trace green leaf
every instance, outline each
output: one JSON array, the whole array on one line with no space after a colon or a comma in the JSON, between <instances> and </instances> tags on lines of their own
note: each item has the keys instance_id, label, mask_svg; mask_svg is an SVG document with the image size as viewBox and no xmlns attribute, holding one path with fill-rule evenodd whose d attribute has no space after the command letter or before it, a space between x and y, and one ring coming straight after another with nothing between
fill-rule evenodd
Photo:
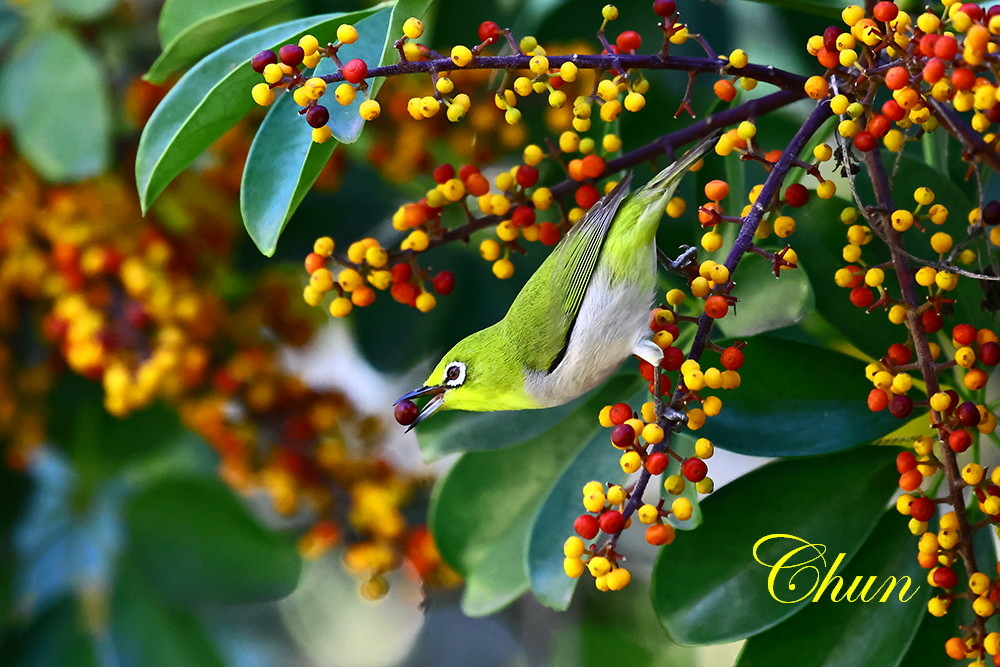
<instances>
[{"instance_id":1,"label":"green leaf","mask_svg":"<svg viewBox=\"0 0 1000 667\"><path fill-rule=\"evenodd\" d=\"M183 68L222 45L227 38L264 17L291 0L201 0L194 2L187 0L166 0L157 25L163 51L150 68L144 78L155 83L162 83L170 73Z\"/></svg>"},{"instance_id":2,"label":"green leaf","mask_svg":"<svg viewBox=\"0 0 1000 667\"><path fill-rule=\"evenodd\" d=\"M133 498L126 509L126 520L130 533L129 551L143 574L160 594L174 601L217 603L241 603L274 600L289 594L295 587L299 573L300 561L293 544L259 524L230 490L217 481L192 477L176 477L156 483Z\"/></svg>"},{"instance_id":3,"label":"green leaf","mask_svg":"<svg viewBox=\"0 0 1000 667\"><path fill-rule=\"evenodd\" d=\"M121 570L112 598L110 629L111 642L117 658L117 664L150 667L171 667L175 665L184 665L193 667L222 665L223 663L205 630L197 618L188 611L173 608L157 597L149 585L138 572L134 564L125 559L121 565Z\"/></svg>"},{"instance_id":4,"label":"green leaf","mask_svg":"<svg viewBox=\"0 0 1000 667\"><path fill-rule=\"evenodd\" d=\"M609 403L621 401L624 394L634 392L632 386L637 382L635 374L623 374L615 376L605 384L566 404L542 410L507 411L499 412L471 412L455 411L438 413L418 426L417 431L419 444L425 459L434 460L450 453L492 450L506 448L541 435L551 429L553 423L579 411L595 401L604 401L597 409ZM592 421L597 424L596 412Z\"/></svg>"},{"instance_id":5,"label":"green leaf","mask_svg":"<svg viewBox=\"0 0 1000 667\"><path fill-rule=\"evenodd\" d=\"M610 430L600 426L595 416L608 401L593 400L589 409L583 408L573 433L574 438L583 445L568 461L534 514L527 559L532 589L536 598L545 605L558 610L564 610L568 608L579 579L570 578L564 573L562 545L573 532L573 521L584 512L580 499L582 486L592 479L607 482L624 483L627 477L618 462L622 453L610 444ZM627 393L619 392L614 400L623 401L635 406L648 397L645 386L637 391L633 386Z\"/></svg>"},{"instance_id":6,"label":"green leaf","mask_svg":"<svg viewBox=\"0 0 1000 667\"><path fill-rule=\"evenodd\" d=\"M796 589L790 590L788 576L778 576L773 589L781 600L803 600L783 604L770 595L768 581L770 569L755 561L754 545L769 535L791 535L814 544L825 544L829 555L845 553L847 559L857 552L875 526L895 488L895 449L868 447L848 453L775 462L759 468L725 486L701 502L704 524L696 531L684 534L669 547L661 550L653 572L652 600L663 625L674 640L686 644L710 644L737 640L771 628L804 608L819 585L820 576L806 570L794 582ZM773 563L800 543L778 537L763 544L757 553L763 562Z\"/></svg>"},{"instance_id":7,"label":"green leaf","mask_svg":"<svg viewBox=\"0 0 1000 667\"><path fill-rule=\"evenodd\" d=\"M46 180L56 182L73 181L91 177L106 170L110 149L111 111L109 96L97 56L89 51L75 35L63 30L54 30L40 33L22 43L6 67L3 88L10 93L4 96L4 115L10 124L18 150ZM53 97L51 82L57 82L57 96Z\"/></svg>"},{"instance_id":8,"label":"green leaf","mask_svg":"<svg viewBox=\"0 0 1000 667\"><path fill-rule=\"evenodd\" d=\"M709 438L723 449L754 456L803 456L837 451L874 440L897 428L901 424L886 411L874 413L868 410L865 399L870 389L862 362L837 352L795 341L759 336L752 339L745 349L745 365L739 370L742 380L739 389L722 395L724 406L721 414L708 420L699 434Z\"/></svg>"},{"instance_id":9,"label":"green leaf","mask_svg":"<svg viewBox=\"0 0 1000 667\"><path fill-rule=\"evenodd\" d=\"M857 555L836 571L844 583L836 603L826 594L820 602L810 604L787 621L751 638L745 646L737 667L776 667L801 665L801 656L810 655L810 665L850 665L878 667L901 664L926 611L926 605L931 589L926 583L926 570L922 569L913 554L913 539L899 513L891 510L884 513L877 527ZM859 581L854 594L849 591L855 581ZM827 559L831 566L834 554L827 552ZM869 594L863 595L865 586L870 583ZM838 584L835 579L829 591ZM902 577L909 577L909 585Z\"/></svg>"},{"instance_id":10,"label":"green leaf","mask_svg":"<svg viewBox=\"0 0 1000 667\"><path fill-rule=\"evenodd\" d=\"M249 65L250 59L263 48L278 49L281 45L296 41L305 33L321 35L333 34L340 23L360 20L377 9L348 13L327 14L291 21L247 35L216 51L201 61L182 77L157 107L143 130L136 158L136 180L142 208L145 212L165 187L199 155L255 106L250 94L251 87L262 80Z\"/></svg>"},{"instance_id":11,"label":"green leaf","mask_svg":"<svg viewBox=\"0 0 1000 667\"><path fill-rule=\"evenodd\" d=\"M334 101L332 90L327 93L327 106L331 116L329 124L336 137L322 144L312 142L311 133L291 95L285 94L272 106L257 133L251 146L243 173L240 191L240 208L247 231L259 250L266 256L273 255L281 232L331 156L339 141L354 141L364 127L358 109L363 96L359 95L351 105L344 107ZM391 11L387 8L356 22L359 38L355 44L342 47L338 54L342 62L358 57L372 63L382 56L383 42L388 33ZM314 74L318 76L336 72L336 65L329 59L323 59Z\"/></svg>"},{"instance_id":12,"label":"green leaf","mask_svg":"<svg viewBox=\"0 0 1000 667\"><path fill-rule=\"evenodd\" d=\"M429 513L429 523L442 557L469 581L463 599L463 609L470 615L487 615L509 603L529 587L526 556L539 499L573 468L571 464L600 427L597 418L598 411L607 402L598 394L562 420L551 422L548 430L512 448L464 454L435 488ZM560 526L560 542L565 539L564 530L573 530L571 521ZM605 449L613 453L613 448L605 442Z\"/></svg>"},{"instance_id":13,"label":"green leaf","mask_svg":"<svg viewBox=\"0 0 1000 667\"><path fill-rule=\"evenodd\" d=\"M815 309L815 300L808 276L799 269L781 271L780 278L774 276L771 262L756 254L748 254L739 264L734 276L736 285L732 294L740 299L734 311L717 322L720 333L731 338L745 338L798 323Z\"/></svg>"}]
</instances>

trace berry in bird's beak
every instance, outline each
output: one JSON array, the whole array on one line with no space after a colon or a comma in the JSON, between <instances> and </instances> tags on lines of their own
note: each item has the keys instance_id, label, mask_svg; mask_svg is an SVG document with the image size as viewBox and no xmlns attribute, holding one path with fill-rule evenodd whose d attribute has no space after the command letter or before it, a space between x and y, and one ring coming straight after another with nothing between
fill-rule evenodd
<instances>
[{"instance_id":1,"label":"berry in bird's beak","mask_svg":"<svg viewBox=\"0 0 1000 667\"><path fill-rule=\"evenodd\" d=\"M443 403L444 393L447 388L443 386L423 386L406 394L398 399L394 404L395 408L394 412L396 420L402 425L407 425L406 433L414 428L422 421L439 409ZM411 399L429 395L433 397L426 403L423 408L418 411L417 407Z\"/></svg>"}]
</instances>

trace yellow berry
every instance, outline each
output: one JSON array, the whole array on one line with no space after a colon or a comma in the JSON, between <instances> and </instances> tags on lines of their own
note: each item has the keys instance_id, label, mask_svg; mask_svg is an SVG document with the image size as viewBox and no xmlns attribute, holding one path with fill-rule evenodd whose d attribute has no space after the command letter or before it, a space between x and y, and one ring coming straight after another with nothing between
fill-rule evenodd
<instances>
[{"instance_id":1,"label":"yellow berry","mask_svg":"<svg viewBox=\"0 0 1000 667\"><path fill-rule=\"evenodd\" d=\"M312 141L315 143L324 143L332 137L332 130L329 126L325 125L322 127L313 129L311 135Z\"/></svg>"},{"instance_id":2,"label":"yellow berry","mask_svg":"<svg viewBox=\"0 0 1000 667\"><path fill-rule=\"evenodd\" d=\"M337 28L336 35L338 40L345 44L352 44L358 40L358 31L353 25L347 24L342 24Z\"/></svg>"},{"instance_id":3,"label":"yellow berry","mask_svg":"<svg viewBox=\"0 0 1000 667\"><path fill-rule=\"evenodd\" d=\"M618 9L613 5L609 4L602 7L602 16L605 20L610 21L617 19L619 14Z\"/></svg>"},{"instance_id":4,"label":"yellow berry","mask_svg":"<svg viewBox=\"0 0 1000 667\"><path fill-rule=\"evenodd\" d=\"M346 83L340 83L334 91L334 97L339 104L343 106L347 106L354 102L356 95L356 90L353 85Z\"/></svg>"},{"instance_id":5,"label":"yellow berry","mask_svg":"<svg viewBox=\"0 0 1000 667\"><path fill-rule=\"evenodd\" d=\"M263 76L266 82L271 84L279 82L284 77L284 72L278 64L273 63L266 66L263 71Z\"/></svg>"},{"instance_id":6,"label":"yellow berry","mask_svg":"<svg viewBox=\"0 0 1000 667\"><path fill-rule=\"evenodd\" d=\"M671 505L671 511L678 520L683 521L689 520L693 514L693 506L691 502L688 498L682 496L675 499Z\"/></svg>"},{"instance_id":7,"label":"yellow berry","mask_svg":"<svg viewBox=\"0 0 1000 667\"><path fill-rule=\"evenodd\" d=\"M373 120L379 117L381 109L380 110L380 105L376 100L368 99L361 103L359 107L359 113L362 118L367 121Z\"/></svg>"},{"instance_id":8,"label":"yellow berry","mask_svg":"<svg viewBox=\"0 0 1000 667\"><path fill-rule=\"evenodd\" d=\"M402 27L404 35L409 39L418 39L422 36L423 30L423 22L414 17L409 17L404 23Z\"/></svg>"},{"instance_id":9,"label":"yellow berry","mask_svg":"<svg viewBox=\"0 0 1000 667\"><path fill-rule=\"evenodd\" d=\"M261 106L268 106L274 101L275 95L268 83L259 83L254 85L251 91L251 95L255 103Z\"/></svg>"},{"instance_id":10,"label":"yellow berry","mask_svg":"<svg viewBox=\"0 0 1000 667\"><path fill-rule=\"evenodd\" d=\"M455 45L451 51L451 60L459 67L464 67L471 62L472 56L472 52L468 47L461 45Z\"/></svg>"},{"instance_id":11,"label":"yellow berry","mask_svg":"<svg viewBox=\"0 0 1000 667\"><path fill-rule=\"evenodd\" d=\"M606 582L609 590L616 591L624 589L631 582L631 575L629 571L623 567L619 567L608 573Z\"/></svg>"},{"instance_id":12,"label":"yellow berry","mask_svg":"<svg viewBox=\"0 0 1000 667\"><path fill-rule=\"evenodd\" d=\"M586 568L585 563L577 557L565 557L563 565L565 574L572 578L578 578L582 575Z\"/></svg>"},{"instance_id":13,"label":"yellow berry","mask_svg":"<svg viewBox=\"0 0 1000 667\"><path fill-rule=\"evenodd\" d=\"M508 279L514 275L514 265L509 259L500 259L493 263L492 270L493 274L499 279Z\"/></svg>"},{"instance_id":14,"label":"yellow berry","mask_svg":"<svg viewBox=\"0 0 1000 667\"><path fill-rule=\"evenodd\" d=\"M351 312L353 305L350 300L344 297L338 297L331 302L329 309L331 315L339 318L347 316Z\"/></svg>"}]
</instances>

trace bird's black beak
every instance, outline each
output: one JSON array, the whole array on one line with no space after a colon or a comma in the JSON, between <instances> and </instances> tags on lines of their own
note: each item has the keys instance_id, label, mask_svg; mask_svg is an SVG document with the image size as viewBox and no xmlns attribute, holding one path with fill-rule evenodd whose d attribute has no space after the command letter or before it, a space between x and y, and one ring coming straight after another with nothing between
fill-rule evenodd
<instances>
[{"instance_id":1,"label":"bird's black beak","mask_svg":"<svg viewBox=\"0 0 1000 667\"><path fill-rule=\"evenodd\" d=\"M394 402L394 406L402 401L427 396L433 396L423 407L418 414L416 418L407 428L405 432L408 432L416 427L420 423L440 408L443 403L444 394L448 387L440 385L435 386L423 386L407 393L402 396Z\"/></svg>"}]
</instances>

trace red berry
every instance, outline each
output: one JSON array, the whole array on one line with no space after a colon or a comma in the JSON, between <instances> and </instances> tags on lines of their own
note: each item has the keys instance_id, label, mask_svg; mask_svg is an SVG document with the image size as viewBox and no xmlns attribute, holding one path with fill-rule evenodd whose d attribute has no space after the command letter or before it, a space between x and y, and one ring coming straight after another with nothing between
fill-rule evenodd
<instances>
[{"instance_id":1,"label":"red berry","mask_svg":"<svg viewBox=\"0 0 1000 667\"><path fill-rule=\"evenodd\" d=\"M967 324L958 324L953 328L952 335L953 340L960 345L965 346L970 345L976 340L977 330L974 326Z\"/></svg>"},{"instance_id":2,"label":"red berry","mask_svg":"<svg viewBox=\"0 0 1000 667\"><path fill-rule=\"evenodd\" d=\"M583 514L574 521L574 530L580 537L586 540L590 540L597 536L600 526L597 518L589 514Z\"/></svg>"},{"instance_id":3,"label":"red berry","mask_svg":"<svg viewBox=\"0 0 1000 667\"><path fill-rule=\"evenodd\" d=\"M924 65L921 75L924 80L931 84L935 84L943 78L946 68L944 61L937 58L930 58Z\"/></svg>"},{"instance_id":4,"label":"red berry","mask_svg":"<svg viewBox=\"0 0 1000 667\"><path fill-rule=\"evenodd\" d=\"M991 366L996 366L1000 361L1000 344L993 341L989 341L982 344L979 351L978 358L984 365Z\"/></svg>"},{"instance_id":5,"label":"red berry","mask_svg":"<svg viewBox=\"0 0 1000 667\"><path fill-rule=\"evenodd\" d=\"M409 400L401 400L396 405L394 409L394 417L398 423L405 426L413 423L419 414L419 409L413 401Z\"/></svg>"},{"instance_id":6,"label":"red berry","mask_svg":"<svg viewBox=\"0 0 1000 667\"><path fill-rule=\"evenodd\" d=\"M889 402L888 394L883 390L879 388L873 388L868 395L867 404L870 410L874 412L880 411L886 408Z\"/></svg>"},{"instance_id":7,"label":"red berry","mask_svg":"<svg viewBox=\"0 0 1000 667\"><path fill-rule=\"evenodd\" d=\"M419 288L411 283L398 283L393 285L390 290L390 294L397 302L412 306L415 306L416 299L419 295Z\"/></svg>"},{"instance_id":8,"label":"red berry","mask_svg":"<svg viewBox=\"0 0 1000 667\"><path fill-rule=\"evenodd\" d=\"M703 480L707 476L708 468L707 464L701 459L694 457L686 459L682 464L681 469L682 475L689 481L696 483Z\"/></svg>"},{"instance_id":9,"label":"red berry","mask_svg":"<svg viewBox=\"0 0 1000 667\"><path fill-rule=\"evenodd\" d=\"M944 61L950 61L957 55L958 49L958 42L954 37L947 35L943 35L933 42L934 56Z\"/></svg>"},{"instance_id":10,"label":"red berry","mask_svg":"<svg viewBox=\"0 0 1000 667\"><path fill-rule=\"evenodd\" d=\"M254 71L258 73L262 73L265 67L270 64L276 64L278 60L277 56L273 51L268 49L260 52L251 59L251 66Z\"/></svg>"},{"instance_id":11,"label":"red berry","mask_svg":"<svg viewBox=\"0 0 1000 667\"><path fill-rule=\"evenodd\" d=\"M669 464L669 458L664 452L654 452L648 456L645 462L645 466L651 475L658 475L664 472L667 468Z\"/></svg>"},{"instance_id":12,"label":"red berry","mask_svg":"<svg viewBox=\"0 0 1000 667\"><path fill-rule=\"evenodd\" d=\"M638 32L629 30L621 33L616 40L616 45L621 53L630 53L635 51L641 47L642 39Z\"/></svg>"},{"instance_id":13,"label":"red berry","mask_svg":"<svg viewBox=\"0 0 1000 667\"><path fill-rule=\"evenodd\" d=\"M889 346L887 356L888 359L892 364L897 366L904 365L910 362L912 358L912 351L905 344L895 343Z\"/></svg>"},{"instance_id":14,"label":"red berry","mask_svg":"<svg viewBox=\"0 0 1000 667\"><path fill-rule=\"evenodd\" d=\"M904 88L909 84L910 78L908 70L902 66L893 66L885 73L885 86L891 90L898 90Z\"/></svg>"},{"instance_id":15,"label":"red berry","mask_svg":"<svg viewBox=\"0 0 1000 667\"><path fill-rule=\"evenodd\" d=\"M600 195L596 187L590 184L582 184L576 191L574 197L576 203L580 208L588 209L599 201Z\"/></svg>"},{"instance_id":16,"label":"red berry","mask_svg":"<svg viewBox=\"0 0 1000 667\"><path fill-rule=\"evenodd\" d=\"M391 269L392 282L396 284L409 282L412 277L412 268L409 264L403 263L396 263Z\"/></svg>"},{"instance_id":17,"label":"red berry","mask_svg":"<svg viewBox=\"0 0 1000 667\"><path fill-rule=\"evenodd\" d=\"M877 21L888 22L893 20L897 17L899 10L897 6L892 2L884 0L875 4L873 11L873 15Z\"/></svg>"},{"instance_id":18,"label":"red berry","mask_svg":"<svg viewBox=\"0 0 1000 667\"><path fill-rule=\"evenodd\" d=\"M957 67L953 72L951 78L953 86L959 90L971 90L974 86L976 77L974 73L971 69L964 67Z\"/></svg>"},{"instance_id":19,"label":"red berry","mask_svg":"<svg viewBox=\"0 0 1000 667\"><path fill-rule=\"evenodd\" d=\"M844 287L852 289L862 284L864 280L865 271L859 267L854 265L848 265L845 267L852 275L850 282L846 285Z\"/></svg>"},{"instance_id":20,"label":"red berry","mask_svg":"<svg viewBox=\"0 0 1000 667\"><path fill-rule=\"evenodd\" d=\"M704 313L713 319L719 319L723 317L727 314L729 306L728 300L723 295L712 295L707 298L705 302Z\"/></svg>"},{"instance_id":21,"label":"red berry","mask_svg":"<svg viewBox=\"0 0 1000 667\"><path fill-rule=\"evenodd\" d=\"M824 30L823 37L823 47L830 51L837 52L837 40L841 33L841 29L836 26L829 26Z\"/></svg>"},{"instance_id":22,"label":"red berry","mask_svg":"<svg viewBox=\"0 0 1000 667\"><path fill-rule=\"evenodd\" d=\"M664 351L664 357L660 364L663 369L670 371L675 371L679 369L685 359L684 353L680 348L671 346Z\"/></svg>"},{"instance_id":23,"label":"red berry","mask_svg":"<svg viewBox=\"0 0 1000 667\"><path fill-rule=\"evenodd\" d=\"M964 3L959 10L968 15L970 19L974 22L982 21L984 15L981 7L974 3Z\"/></svg>"},{"instance_id":24,"label":"red berry","mask_svg":"<svg viewBox=\"0 0 1000 667\"><path fill-rule=\"evenodd\" d=\"M956 418L963 426L970 427L976 426L980 423L981 415L976 404L970 401L967 401L960 404L956 410Z\"/></svg>"},{"instance_id":25,"label":"red berry","mask_svg":"<svg viewBox=\"0 0 1000 667\"><path fill-rule=\"evenodd\" d=\"M605 163L604 159L597 155L593 154L589 154L581 159L581 171L586 178L599 178L604 171L605 167Z\"/></svg>"},{"instance_id":26,"label":"red berry","mask_svg":"<svg viewBox=\"0 0 1000 667\"><path fill-rule=\"evenodd\" d=\"M440 272L432 281L435 291L440 295L445 296L449 294L453 291L455 284L455 275L450 271L445 270Z\"/></svg>"},{"instance_id":27,"label":"red berry","mask_svg":"<svg viewBox=\"0 0 1000 667\"><path fill-rule=\"evenodd\" d=\"M307 124L314 128L320 128L326 125L329 120L329 111L325 106L317 105L308 108L305 114Z\"/></svg>"},{"instance_id":28,"label":"red berry","mask_svg":"<svg viewBox=\"0 0 1000 667\"><path fill-rule=\"evenodd\" d=\"M611 422L616 425L620 425L622 424L633 416L632 410L628 404L624 403L618 403L613 405L610 411L609 416Z\"/></svg>"},{"instance_id":29,"label":"red berry","mask_svg":"<svg viewBox=\"0 0 1000 667\"><path fill-rule=\"evenodd\" d=\"M515 227L521 228L530 226L535 223L536 219L535 209L533 207L524 205L516 207L511 216L512 221Z\"/></svg>"},{"instance_id":30,"label":"red berry","mask_svg":"<svg viewBox=\"0 0 1000 667\"><path fill-rule=\"evenodd\" d=\"M971 445L971 436L967 430L959 429L952 432L948 438L948 444L952 451L959 453L966 451Z\"/></svg>"},{"instance_id":31,"label":"red berry","mask_svg":"<svg viewBox=\"0 0 1000 667\"><path fill-rule=\"evenodd\" d=\"M744 355L741 349L734 346L731 346L722 351L721 358L721 364L728 370L738 370L744 364Z\"/></svg>"},{"instance_id":32,"label":"red berry","mask_svg":"<svg viewBox=\"0 0 1000 667\"><path fill-rule=\"evenodd\" d=\"M343 65L341 70L345 80L353 84L359 84L367 77L368 71L368 67L364 60L358 59L352 59Z\"/></svg>"},{"instance_id":33,"label":"red berry","mask_svg":"<svg viewBox=\"0 0 1000 667\"><path fill-rule=\"evenodd\" d=\"M856 134L853 139L854 146L859 150L863 152L869 152L873 150L877 147L877 142L874 136L869 131L861 131Z\"/></svg>"},{"instance_id":34,"label":"red berry","mask_svg":"<svg viewBox=\"0 0 1000 667\"><path fill-rule=\"evenodd\" d=\"M788 205L792 207L800 207L806 204L809 198L809 193L805 186L800 183L795 183L787 187L785 191L785 200Z\"/></svg>"},{"instance_id":35,"label":"red berry","mask_svg":"<svg viewBox=\"0 0 1000 667\"><path fill-rule=\"evenodd\" d=\"M891 99L883 103L881 110L882 115L889 119L891 121L900 121L906 114L906 110L901 107L895 100Z\"/></svg>"},{"instance_id":36,"label":"red berry","mask_svg":"<svg viewBox=\"0 0 1000 667\"><path fill-rule=\"evenodd\" d=\"M529 165L520 165L518 168L516 178L518 185L524 188L532 187L538 182L539 174L537 168Z\"/></svg>"},{"instance_id":37,"label":"red berry","mask_svg":"<svg viewBox=\"0 0 1000 667\"><path fill-rule=\"evenodd\" d=\"M875 295L871 289L864 285L859 285L851 290L849 298L852 304L860 308L867 308L875 302Z\"/></svg>"},{"instance_id":38,"label":"red berry","mask_svg":"<svg viewBox=\"0 0 1000 667\"><path fill-rule=\"evenodd\" d=\"M636 435L634 428L630 425L622 423L615 426L612 431L611 438L612 443L617 447L622 448L628 448L634 444Z\"/></svg>"},{"instance_id":39,"label":"red berry","mask_svg":"<svg viewBox=\"0 0 1000 667\"><path fill-rule=\"evenodd\" d=\"M912 413L913 407L913 401L908 396L902 395L897 395L892 397L888 404L889 413L899 419L905 419Z\"/></svg>"},{"instance_id":40,"label":"red berry","mask_svg":"<svg viewBox=\"0 0 1000 667\"><path fill-rule=\"evenodd\" d=\"M924 329L928 333L934 333L942 329L943 323L941 316L935 309L929 308L922 313L921 318Z\"/></svg>"},{"instance_id":41,"label":"red berry","mask_svg":"<svg viewBox=\"0 0 1000 667\"><path fill-rule=\"evenodd\" d=\"M602 512L598 520L600 529L606 533L612 535L621 532L625 525L625 519L619 511L615 510L607 510Z\"/></svg>"},{"instance_id":42,"label":"red berry","mask_svg":"<svg viewBox=\"0 0 1000 667\"><path fill-rule=\"evenodd\" d=\"M296 67L303 61L304 55L304 50L300 46L292 44L288 44L281 47L279 50L278 56L281 62L291 67Z\"/></svg>"},{"instance_id":43,"label":"red berry","mask_svg":"<svg viewBox=\"0 0 1000 667\"><path fill-rule=\"evenodd\" d=\"M881 114L875 114L867 124L867 131L876 139L884 137L891 128L892 122L889 118Z\"/></svg>"},{"instance_id":44,"label":"red berry","mask_svg":"<svg viewBox=\"0 0 1000 667\"><path fill-rule=\"evenodd\" d=\"M501 30L499 25L493 21L483 21L478 28L478 36L480 41L489 44L493 43L501 36Z\"/></svg>"},{"instance_id":45,"label":"red berry","mask_svg":"<svg viewBox=\"0 0 1000 667\"><path fill-rule=\"evenodd\" d=\"M918 521L927 521L933 516L935 508L932 500L922 496L914 499L910 505L911 516Z\"/></svg>"},{"instance_id":46,"label":"red berry","mask_svg":"<svg viewBox=\"0 0 1000 667\"><path fill-rule=\"evenodd\" d=\"M662 17L671 17L676 11L676 0L654 0L653 7L654 13Z\"/></svg>"},{"instance_id":47,"label":"red berry","mask_svg":"<svg viewBox=\"0 0 1000 667\"><path fill-rule=\"evenodd\" d=\"M307 272L312 273L321 268L325 267L326 263L326 258L319 254L312 251L305 259L305 268Z\"/></svg>"},{"instance_id":48,"label":"red berry","mask_svg":"<svg viewBox=\"0 0 1000 667\"><path fill-rule=\"evenodd\" d=\"M442 184L455 177L455 169L450 163L443 163L435 168L433 172L433 178L436 183Z\"/></svg>"},{"instance_id":49,"label":"red berry","mask_svg":"<svg viewBox=\"0 0 1000 667\"><path fill-rule=\"evenodd\" d=\"M896 462L897 471L901 474L913 469L917 466L917 462L915 454L911 451L902 451L897 455Z\"/></svg>"},{"instance_id":50,"label":"red berry","mask_svg":"<svg viewBox=\"0 0 1000 667\"><path fill-rule=\"evenodd\" d=\"M539 239L543 245L550 246L555 245L559 240L561 236L557 225L550 221L544 221L539 226Z\"/></svg>"},{"instance_id":51,"label":"red berry","mask_svg":"<svg viewBox=\"0 0 1000 667\"><path fill-rule=\"evenodd\" d=\"M459 177L463 182L467 182L470 177L474 174L479 174L480 172L479 168L472 164L465 164L460 167L458 173Z\"/></svg>"},{"instance_id":52,"label":"red berry","mask_svg":"<svg viewBox=\"0 0 1000 667\"><path fill-rule=\"evenodd\" d=\"M654 377L654 368L649 362L639 359L638 369L640 374L642 378L648 382L652 381Z\"/></svg>"},{"instance_id":53,"label":"red berry","mask_svg":"<svg viewBox=\"0 0 1000 667\"><path fill-rule=\"evenodd\" d=\"M945 589L950 589L955 587L958 582L958 577L954 570L945 566L940 566L935 569L933 577L934 584Z\"/></svg>"}]
</instances>

